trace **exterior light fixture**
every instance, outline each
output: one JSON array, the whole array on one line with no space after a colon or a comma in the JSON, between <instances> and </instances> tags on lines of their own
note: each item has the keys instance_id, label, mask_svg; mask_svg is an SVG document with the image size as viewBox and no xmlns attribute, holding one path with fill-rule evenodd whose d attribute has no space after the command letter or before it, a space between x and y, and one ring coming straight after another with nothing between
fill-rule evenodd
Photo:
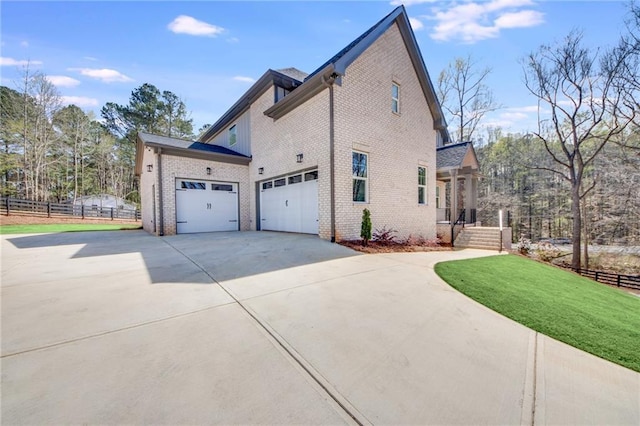
<instances>
[{"instance_id":1,"label":"exterior light fixture","mask_svg":"<svg viewBox=\"0 0 640 426\"><path fill-rule=\"evenodd\" d=\"M153 165L152 164L148 164L147 166L147 170L148 172L152 172L153 168Z\"/></svg>"},{"instance_id":2,"label":"exterior light fixture","mask_svg":"<svg viewBox=\"0 0 640 426\"><path fill-rule=\"evenodd\" d=\"M302 163L303 159L303 154L301 153L299 154L297 154L296 159L297 163Z\"/></svg>"},{"instance_id":3,"label":"exterior light fixture","mask_svg":"<svg viewBox=\"0 0 640 426\"><path fill-rule=\"evenodd\" d=\"M212 170L211 167L207 167L206 169L206 173L207 175L211 175Z\"/></svg>"},{"instance_id":4,"label":"exterior light fixture","mask_svg":"<svg viewBox=\"0 0 640 426\"><path fill-rule=\"evenodd\" d=\"M265 168L261 167L258 169L258 172L261 176L264 172L264 169Z\"/></svg>"}]
</instances>

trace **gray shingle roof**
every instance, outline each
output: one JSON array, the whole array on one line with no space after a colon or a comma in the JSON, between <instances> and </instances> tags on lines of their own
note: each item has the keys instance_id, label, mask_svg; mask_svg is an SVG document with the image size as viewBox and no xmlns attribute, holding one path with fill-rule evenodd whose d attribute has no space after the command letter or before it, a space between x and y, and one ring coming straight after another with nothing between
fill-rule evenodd
<instances>
[{"instance_id":1,"label":"gray shingle roof","mask_svg":"<svg viewBox=\"0 0 640 426\"><path fill-rule=\"evenodd\" d=\"M289 67L289 68L278 69L274 71L276 71L299 81L299 82L303 82L304 80L308 75L308 73L306 73L298 69L293 67Z\"/></svg>"},{"instance_id":2,"label":"gray shingle roof","mask_svg":"<svg viewBox=\"0 0 640 426\"><path fill-rule=\"evenodd\" d=\"M447 145L437 148L436 164L438 169L442 168L461 167L463 161L468 150L472 146L471 142L462 142L460 143Z\"/></svg>"},{"instance_id":3,"label":"gray shingle roof","mask_svg":"<svg viewBox=\"0 0 640 426\"><path fill-rule=\"evenodd\" d=\"M141 140L145 143L150 143L158 145L161 145L172 148L188 149L193 150L213 153L236 156L244 158L249 158L249 157L218 145L208 144L163 136L140 132L138 134Z\"/></svg>"}]
</instances>

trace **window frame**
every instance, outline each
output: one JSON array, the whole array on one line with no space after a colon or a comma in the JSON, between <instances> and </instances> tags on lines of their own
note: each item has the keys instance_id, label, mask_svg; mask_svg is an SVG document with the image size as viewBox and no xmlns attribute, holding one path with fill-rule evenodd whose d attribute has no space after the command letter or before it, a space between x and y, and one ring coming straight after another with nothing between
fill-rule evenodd
<instances>
[{"instance_id":1,"label":"window frame","mask_svg":"<svg viewBox=\"0 0 640 426\"><path fill-rule=\"evenodd\" d=\"M228 138L229 146L233 146L236 145L237 141L237 125L235 124L228 129Z\"/></svg>"},{"instance_id":2,"label":"window frame","mask_svg":"<svg viewBox=\"0 0 640 426\"><path fill-rule=\"evenodd\" d=\"M399 115L401 110L400 105L400 96L401 88L400 84L395 81L392 81L391 96L391 109L392 113ZM396 96L394 96L394 88L397 88L397 92Z\"/></svg>"},{"instance_id":3,"label":"window frame","mask_svg":"<svg viewBox=\"0 0 640 426\"><path fill-rule=\"evenodd\" d=\"M427 188L427 166L418 166L418 205L428 205ZM422 190L422 194L423 198L421 201L420 196L420 190ZM421 177L421 170L423 171L423 175ZM423 183L421 182L421 178L423 178Z\"/></svg>"},{"instance_id":4,"label":"window frame","mask_svg":"<svg viewBox=\"0 0 640 426\"><path fill-rule=\"evenodd\" d=\"M368 182L369 176L369 162L368 160L369 154L361 151L352 150L352 201L355 203L369 203L369 196L368 191L369 187ZM357 176L353 169L354 159L354 155L362 155L365 157L364 172L364 176ZM356 181L360 181L364 182L364 200L356 200L354 189L355 189Z\"/></svg>"},{"instance_id":5,"label":"window frame","mask_svg":"<svg viewBox=\"0 0 640 426\"><path fill-rule=\"evenodd\" d=\"M440 188L437 184L435 190L435 196L436 208L440 208Z\"/></svg>"}]
</instances>

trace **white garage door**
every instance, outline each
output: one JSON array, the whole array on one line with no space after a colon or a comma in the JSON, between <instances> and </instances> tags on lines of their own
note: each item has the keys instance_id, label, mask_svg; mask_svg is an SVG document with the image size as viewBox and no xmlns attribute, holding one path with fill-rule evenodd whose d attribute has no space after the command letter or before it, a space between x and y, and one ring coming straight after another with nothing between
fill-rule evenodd
<instances>
[{"instance_id":1,"label":"white garage door","mask_svg":"<svg viewBox=\"0 0 640 426\"><path fill-rule=\"evenodd\" d=\"M188 179L176 179L176 213L177 233L189 233L223 231L235 231L239 229L238 184L234 183L203 181Z\"/></svg>"},{"instance_id":2,"label":"white garage door","mask_svg":"<svg viewBox=\"0 0 640 426\"><path fill-rule=\"evenodd\" d=\"M267 230L314 234L318 234L318 170L314 171L303 172L272 180L261 182L260 212L261 230Z\"/></svg>"}]
</instances>

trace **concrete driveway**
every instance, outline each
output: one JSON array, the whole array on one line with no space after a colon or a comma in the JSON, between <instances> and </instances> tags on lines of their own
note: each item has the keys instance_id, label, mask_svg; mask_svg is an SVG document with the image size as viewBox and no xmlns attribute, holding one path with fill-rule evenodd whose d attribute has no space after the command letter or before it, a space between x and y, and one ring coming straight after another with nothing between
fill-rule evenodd
<instances>
[{"instance_id":1,"label":"concrete driveway","mask_svg":"<svg viewBox=\"0 0 640 426\"><path fill-rule=\"evenodd\" d=\"M4 424L104 423L223 424L640 424L640 375L540 335L489 310L451 289L434 274L433 265L438 261L496 254L488 251L471 251L362 255L311 236L276 233L217 233L157 238L140 231L77 233L2 237L2 420Z\"/></svg>"}]
</instances>

